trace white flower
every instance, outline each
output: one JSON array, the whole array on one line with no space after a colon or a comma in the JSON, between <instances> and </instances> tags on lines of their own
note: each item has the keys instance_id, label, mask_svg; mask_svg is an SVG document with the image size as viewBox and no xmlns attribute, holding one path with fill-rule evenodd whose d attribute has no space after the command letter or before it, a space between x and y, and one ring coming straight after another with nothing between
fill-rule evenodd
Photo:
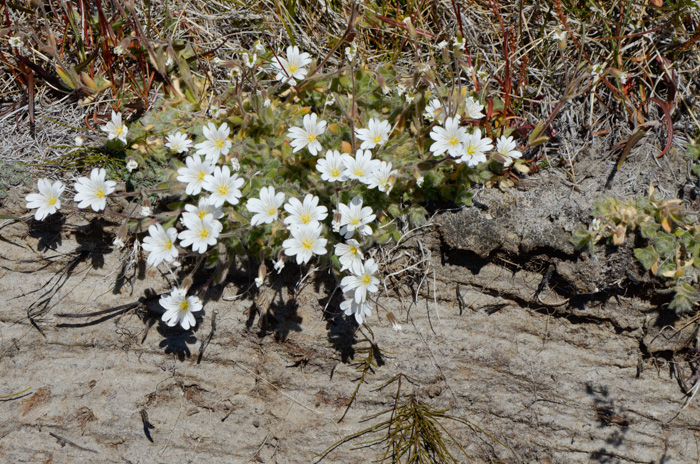
<instances>
[{"instance_id":1,"label":"white flower","mask_svg":"<svg viewBox=\"0 0 700 464\"><path fill-rule=\"evenodd\" d=\"M251 220L251 226L255 226L261 224L269 224L278 218L279 210L280 206L284 203L285 197L283 192L275 193L274 187L261 187L260 194L260 199L254 198L248 200L246 206L249 212L256 213Z\"/></svg>"},{"instance_id":2,"label":"white flower","mask_svg":"<svg viewBox=\"0 0 700 464\"><path fill-rule=\"evenodd\" d=\"M283 221L291 228L317 223L327 217L327 208L324 206L319 206L319 197L311 194L307 194L304 199L303 203L296 198L292 197L284 207L285 211L290 214Z\"/></svg>"},{"instance_id":3,"label":"white flower","mask_svg":"<svg viewBox=\"0 0 700 464\"><path fill-rule=\"evenodd\" d=\"M340 270L341 272L348 269L351 269L354 263L357 262L361 263L364 256L363 255L358 241L354 239L350 239L345 243L338 243L335 247L335 253L339 260L342 266Z\"/></svg>"},{"instance_id":4,"label":"white flower","mask_svg":"<svg viewBox=\"0 0 700 464\"><path fill-rule=\"evenodd\" d=\"M371 159L371 153L368 149L364 151L361 149L356 151L356 154L354 158L348 156L344 161L345 166L347 171L346 174L349 179L356 179L365 184L369 182L369 177L380 165L380 161Z\"/></svg>"},{"instance_id":5,"label":"white flower","mask_svg":"<svg viewBox=\"0 0 700 464\"><path fill-rule=\"evenodd\" d=\"M271 102L269 98L266 98L263 103L264 108L265 107L269 107L271 104Z\"/></svg>"},{"instance_id":6,"label":"white flower","mask_svg":"<svg viewBox=\"0 0 700 464\"><path fill-rule=\"evenodd\" d=\"M140 211L140 215L143 217L150 217L153 213L153 211L151 207L149 206L142 206Z\"/></svg>"},{"instance_id":7,"label":"white flower","mask_svg":"<svg viewBox=\"0 0 700 464\"><path fill-rule=\"evenodd\" d=\"M464 140L467 134L465 128L459 126L460 122L460 115L445 119L444 127L437 126L432 129L430 136L435 142L431 145L430 150L434 156L439 156L446 152L453 157L457 157L461 156L462 149Z\"/></svg>"},{"instance_id":8,"label":"white flower","mask_svg":"<svg viewBox=\"0 0 700 464\"><path fill-rule=\"evenodd\" d=\"M340 309L344 311L345 315L349 316L353 315L359 325L362 325L365 321L367 317L371 316L371 312L372 306L370 302L364 301L357 303L354 298L352 293L345 295L346 299L340 304Z\"/></svg>"},{"instance_id":9,"label":"white flower","mask_svg":"<svg viewBox=\"0 0 700 464\"><path fill-rule=\"evenodd\" d=\"M206 140L195 145L198 154L204 154L212 163L216 163L221 155L226 155L232 146L232 142L228 138L230 130L226 123L222 123L217 130L215 123L209 122L207 126L203 127L203 134Z\"/></svg>"},{"instance_id":10,"label":"white flower","mask_svg":"<svg viewBox=\"0 0 700 464\"><path fill-rule=\"evenodd\" d=\"M149 236L143 238L142 248L150 253L147 259L147 264L153 266L158 266L162 261L173 262L178 255L178 251L174 244L177 237L177 230L172 226L166 232L160 223L149 226Z\"/></svg>"},{"instance_id":11,"label":"white flower","mask_svg":"<svg viewBox=\"0 0 700 464\"><path fill-rule=\"evenodd\" d=\"M396 91L399 96L401 96L405 93L406 89L405 85L401 83L399 83L396 87Z\"/></svg>"},{"instance_id":12,"label":"white flower","mask_svg":"<svg viewBox=\"0 0 700 464\"><path fill-rule=\"evenodd\" d=\"M125 50L121 45L118 45L113 48L113 53L118 56L120 56L124 54Z\"/></svg>"},{"instance_id":13,"label":"white flower","mask_svg":"<svg viewBox=\"0 0 700 464\"><path fill-rule=\"evenodd\" d=\"M553 31L551 36L553 40L560 41L564 40L567 36L567 35L566 31L559 28L557 28Z\"/></svg>"},{"instance_id":14,"label":"white flower","mask_svg":"<svg viewBox=\"0 0 700 464\"><path fill-rule=\"evenodd\" d=\"M122 117L121 113L117 113L112 110L111 121L100 127L102 131L107 132L109 141L116 138L126 144L127 141L126 136L127 138L128 129L122 121Z\"/></svg>"},{"instance_id":15,"label":"white flower","mask_svg":"<svg viewBox=\"0 0 700 464\"><path fill-rule=\"evenodd\" d=\"M472 97L470 95L465 101L465 105L466 117L473 119L481 119L486 115L482 111L485 107L478 102Z\"/></svg>"},{"instance_id":16,"label":"white flower","mask_svg":"<svg viewBox=\"0 0 700 464\"><path fill-rule=\"evenodd\" d=\"M254 53L256 53L259 55L264 55L266 50L265 49L264 45L262 44L260 40L256 40L253 47Z\"/></svg>"},{"instance_id":17,"label":"white flower","mask_svg":"<svg viewBox=\"0 0 700 464\"><path fill-rule=\"evenodd\" d=\"M233 157L230 162L231 164L231 170L234 172L238 172L240 169L240 163L238 159L238 158Z\"/></svg>"},{"instance_id":18,"label":"white flower","mask_svg":"<svg viewBox=\"0 0 700 464\"><path fill-rule=\"evenodd\" d=\"M203 306L201 300L195 296L187 296L185 290L174 287L168 296L161 296L159 303L166 311L161 318L170 328L180 324L183 329L187 330L196 324L196 319L192 313L200 311Z\"/></svg>"},{"instance_id":19,"label":"white flower","mask_svg":"<svg viewBox=\"0 0 700 464\"><path fill-rule=\"evenodd\" d=\"M344 277L341 282L341 288L344 293L351 293L354 289L354 299L357 304L367 300L367 292L378 292L378 287L379 279L374 276L378 268L378 266L372 257L364 262L356 262L351 268L352 275Z\"/></svg>"},{"instance_id":20,"label":"white flower","mask_svg":"<svg viewBox=\"0 0 700 464\"><path fill-rule=\"evenodd\" d=\"M75 137L74 142L76 147L82 147L85 141L84 137L83 137L79 135Z\"/></svg>"},{"instance_id":21,"label":"white flower","mask_svg":"<svg viewBox=\"0 0 700 464\"><path fill-rule=\"evenodd\" d=\"M48 179L38 179L38 187L39 193L31 193L26 196L27 205L27 209L37 209L34 216L36 220L41 221L58 210L61 206L60 197L65 188L64 184L59 181L55 181L52 185Z\"/></svg>"},{"instance_id":22,"label":"white flower","mask_svg":"<svg viewBox=\"0 0 700 464\"><path fill-rule=\"evenodd\" d=\"M165 62L165 66L166 68L170 67L174 64L174 60L173 57L169 56L168 56Z\"/></svg>"},{"instance_id":23,"label":"white flower","mask_svg":"<svg viewBox=\"0 0 700 464\"><path fill-rule=\"evenodd\" d=\"M459 36L455 36L453 39L453 46L457 48L463 48L465 44L465 40L464 38Z\"/></svg>"},{"instance_id":24,"label":"white flower","mask_svg":"<svg viewBox=\"0 0 700 464\"><path fill-rule=\"evenodd\" d=\"M201 254L205 252L208 246L214 246L217 242L217 238L223 228L222 224L211 216L207 214L202 219L192 214L184 214L182 219L184 224L187 229L179 233L178 237L181 241L181 246L186 247L192 245L192 250Z\"/></svg>"},{"instance_id":25,"label":"white flower","mask_svg":"<svg viewBox=\"0 0 700 464\"><path fill-rule=\"evenodd\" d=\"M421 188L425 180L424 177L425 176L419 175L416 178L416 184L418 188Z\"/></svg>"},{"instance_id":26,"label":"white flower","mask_svg":"<svg viewBox=\"0 0 700 464\"><path fill-rule=\"evenodd\" d=\"M423 116L429 121L438 121L441 125L444 121L445 115L445 111L443 110L442 105L439 99L434 98L426 105Z\"/></svg>"},{"instance_id":27,"label":"white flower","mask_svg":"<svg viewBox=\"0 0 700 464\"><path fill-rule=\"evenodd\" d=\"M347 179L347 174L345 166L345 160L351 158L347 153L340 154L338 150L328 150L325 159L319 159L316 164L316 168L321 174L322 180L329 182L343 181Z\"/></svg>"},{"instance_id":28,"label":"white flower","mask_svg":"<svg viewBox=\"0 0 700 464\"><path fill-rule=\"evenodd\" d=\"M411 103L414 101L415 97L415 93L414 89L411 89L406 92L405 97L406 102L410 104Z\"/></svg>"},{"instance_id":29,"label":"white flower","mask_svg":"<svg viewBox=\"0 0 700 464\"><path fill-rule=\"evenodd\" d=\"M443 49L448 45L447 41L444 40L440 42L437 45L438 50L442 50Z\"/></svg>"},{"instance_id":30,"label":"white flower","mask_svg":"<svg viewBox=\"0 0 700 464\"><path fill-rule=\"evenodd\" d=\"M513 159L521 158L522 154L521 152L515 150L516 146L512 136L507 137L501 136L497 141L496 149L499 154L504 158L504 166L509 166L513 163Z\"/></svg>"},{"instance_id":31,"label":"white flower","mask_svg":"<svg viewBox=\"0 0 700 464\"><path fill-rule=\"evenodd\" d=\"M91 207L96 212L104 209L106 205L106 196L115 191L116 181L105 181L106 171L102 168L98 169L96 168L91 171L90 178L80 177L74 185L74 188L77 193L74 198L74 201L79 202L78 207L81 208Z\"/></svg>"},{"instance_id":32,"label":"white flower","mask_svg":"<svg viewBox=\"0 0 700 464\"><path fill-rule=\"evenodd\" d=\"M195 216L200 219L203 219L207 214L211 214L214 219L218 219L222 218L224 214L221 207L214 206L210 201L209 197L200 197L199 199L198 206L187 204L185 206L186 211L183 215L191 214Z\"/></svg>"},{"instance_id":33,"label":"white flower","mask_svg":"<svg viewBox=\"0 0 700 464\"><path fill-rule=\"evenodd\" d=\"M113 241L112 243L117 249L121 249L124 248L125 244L121 237L117 236L116 236Z\"/></svg>"},{"instance_id":34,"label":"white flower","mask_svg":"<svg viewBox=\"0 0 700 464\"><path fill-rule=\"evenodd\" d=\"M621 85L625 85L628 82L629 78L629 73L625 72L620 72L619 75L620 83Z\"/></svg>"},{"instance_id":35,"label":"white flower","mask_svg":"<svg viewBox=\"0 0 700 464\"><path fill-rule=\"evenodd\" d=\"M392 163L381 161L379 167L376 169L369 175L367 184L370 189L378 187L379 191L389 194L393 187L398 171L392 169Z\"/></svg>"},{"instance_id":36,"label":"white flower","mask_svg":"<svg viewBox=\"0 0 700 464\"><path fill-rule=\"evenodd\" d=\"M214 171L214 167L210 160L206 159L202 160L201 156L197 155L193 155L186 158L186 167L182 167L178 169L178 175L177 180L187 184L185 191L188 195L196 195L200 193L202 189L203 182L206 176L212 174Z\"/></svg>"},{"instance_id":37,"label":"white flower","mask_svg":"<svg viewBox=\"0 0 700 464\"><path fill-rule=\"evenodd\" d=\"M323 134L326 128L326 121L318 121L318 116L314 113L304 115L303 122L303 127L291 127L287 135L293 140L289 143L294 148L293 152L297 152L307 147L310 153L314 156L323 149L317 138Z\"/></svg>"},{"instance_id":38,"label":"white flower","mask_svg":"<svg viewBox=\"0 0 700 464\"><path fill-rule=\"evenodd\" d=\"M340 203L338 207L341 216L340 221L341 228L339 232L347 239L351 238L356 230L363 235L372 235L372 229L368 224L373 221L377 217L373 213L371 207L362 207L363 201L360 197L354 197L348 205Z\"/></svg>"},{"instance_id":39,"label":"white flower","mask_svg":"<svg viewBox=\"0 0 700 464\"><path fill-rule=\"evenodd\" d=\"M370 118L367 128L359 129L355 129L355 131L357 138L363 141L360 148L363 150L375 148L378 145L383 145L388 140L391 127L388 121L381 121L375 118Z\"/></svg>"},{"instance_id":40,"label":"white flower","mask_svg":"<svg viewBox=\"0 0 700 464\"><path fill-rule=\"evenodd\" d=\"M481 69L477 71L476 76L479 81L483 81L487 79L489 76L488 72L482 69Z\"/></svg>"},{"instance_id":41,"label":"white flower","mask_svg":"<svg viewBox=\"0 0 700 464\"><path fill-rule=\"evenodd\" d=\"M177 153L182 153L187 152L192 145L192 141L185 134L179 131L173 134L169 134L166 138L166 142L165 146L169 147L173 151Z\"/></svg>"},{"instance_id":42,"label":"white flower","mask_svg":"<svg viewBox=\"0 0 700 464\"><path fill-rule=\"evenodd\" d=\"M278 275L280 273L285 266L284 257L280 256L278 260L274 263L274 268Z\"/></svg>"},{"instance_id":43,"label":"white flower","mask_svg":"<svg viewBox=\"0 0 700 464\"><path fill-rule=\"evenodd\" d=\"M216 119L220 119L226 116L227 111L225 107L223 107L218 104L212 104L209 108L209 113L212 117Z\"/></svg>"},{"instance_id":44,"label":"white flower","mask_svg":"<svg viewBox=\"0 0 700 464\"><path fill-rule=\"evenodd\" d=\"M131 172L138 167L138 163L135 159L131 158L129 158L126 164L126 168L128 172Z\"/></svg>"},{"instance_id":45,"label":"white flower","mask_svg":"<svg viewBox=\"0 0 700 464\"><path fill-rule=\"evenodd\" d=\"M353 41L350 47L346 47L345 50L345 54L348 60L348 61L352 62L354 59L357 53L357 45L355 41Z\"/></svg>"},{"instance_id":46,"label":"white flower","mask_svg":"<svg viewBox=\"0 0 700 464\"><path fill-rule=\"evenodd\" d=\"M284 253L288 256L296 256L296 260L297 264L305 264L315 255L324 255L327 251L325 247L327 240L324 238L319 238L323 227L320 223L315 222L303 225L291 229L291 237L283 242Z\"/></svg>"},{"instance_id":47,"label":"white flower","mask_svg":"<svg viewBox=\"0 0 700 464\"><path fill-rule=\"evenodd\" d=\"M245 183L244 179L238 177L238 173L231 176L229 166L220 167L216 166L213 173L205 176L202 185L203 189L211 192L210 202L216 206L221 206L226 202L235 205L239 203L239 199L242 195L240 189Z\"/></svg>"},{"instance_id":48,"label":"white flower","mask_svg":"<svg viewBox=\"0 0 700 464\"><path fill-rule=\"evenodd\" d=\"M490 151L493 147L491 139L487 137L481 138L481 133L480 129L476 129L473 134L466 134L464 141L464 149L460 160L456 161L459 163L464 162L470 167L473 167L479 164L487 161L486 152Z\"/></svg>"},{"instance_id":49,"label":"white flower","mask_svg":"<svg viewBox=\"0 0 700 464\"><path fill-rule=\"evenodd\" d=\"M308 71L305 67L313 61L308 53L300 53L298 46L291 46L287 48L287 55L286 59L279 54L271 59L272 65L278 71L275 77L278 81L287 83L292 86L296 86L297 80L303 80L306 76Z\"/></svg>"},{"instance_id":50,"label":"white flower","mask_svg":"<svg viewBox=\"0 0 700 464\"><path fill-rule=\"evenodd\" d=\"M244 52L242 55L243 55L243 61L246 67L250 68L251 69L256 66L257 56L254 52L252 55L248 55L250 54Z\"/></svg>"},{"instance_id":51,"label":"white flower","mask_svg":"<svg viewBox=\"0 0 700 464\"><path fill-rule=\"evenodd\" d=\"M22 40L21 37L15 36L11 36L8 40L9 45L13 48L20 50L23 48Z\"/></svg>"},{"instance_id":52,"label":"white flower","mask_svg":"<svg viewBox=\"0 0 700 464\"><path fill-rule=\"evenodd\" d=\"M340 232L341 226L341 215L339 211L334 209L333 213L333 217L331 223L332 228L333 232L338 233Z\"/></svg>"},{"instance_id":53,"label":"white flower","mask_svg":"<svg viewBox=\"0 0 700 464\"><path fill-rule=\"evenodd\" d=\"M336 101L335 94L331 93L329 95L328 94L324 103L325 106L330 106L334 105Z\"/></svg>"},{"instance_id":54,"label":"white flower","mask_svg":"<svg viewBox=\"0 0 700 464\"><path fill-rule=\"evenodd\" d=\"M604 71L604 69L603 65L599 64L594 64L591 69L591 74L594 78L594 82L597 82L600 78Z\"/></svg>"}]
</instances>

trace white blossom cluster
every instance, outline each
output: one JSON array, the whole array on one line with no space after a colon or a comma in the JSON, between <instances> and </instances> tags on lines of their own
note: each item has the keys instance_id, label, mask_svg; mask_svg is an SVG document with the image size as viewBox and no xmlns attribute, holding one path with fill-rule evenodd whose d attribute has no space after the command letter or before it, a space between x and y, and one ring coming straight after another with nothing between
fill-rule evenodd
<instances>
[{"instance_id":1,"label":"white blossom cluster","mask_svg":"<svg viewBox=\"0 0 700 464\"><path fill-rule=\"evenodd\" d=\"M487 155L494 148L492 139L488 137L482 137L481 130L476 128L470 134L465 127L460 125L461 119L459 113L452 117L446 117L446 112L439 99L433 99L426 106L424 114L425 119L438 122L440 126L434 126L429 135L434 142L429 148L434 156L441 156L446 153L458 163L465 163L471 168L487 161ZM501 136L496 142L496 150L499 161L503 162L504 166L510 166L514 160L521 157L522 153L516 150L517 146L512 137ZM485 116L483 112L484 106L471 97L467 97L465 102L466 118L479 120Z\"/></svg>"},{"instance_id":2,"label":"white blossom cluster","mask_svg":"<svg viewBox=\"0 0 700 464\"><path fill-rule=\"evenodd\" d=\"M371 314L372 306L369 295L378 291L378 263L363 252L362 243L373 234L375 212L357 195L346 204L337 199L331 215L328 206L322 205L319 197L310 193L302 199L277 191L274 186L266 186L245 201L245 208L250 215L250 227L256 227L279 223L288 233L274 267L279 273L284 266L284 257L294 258L298 265L308 264L315 256L327 255L329 238L337 243L333 250L344 276L340 285L346 300L339 307L361 325ZM241 163L234 157L229 164L220 162L232 149L231 130L227 123L208 122L202 129L200 141L196 145L187 133L179 131L167 135L165 145L172 153L185 156L184 165L177 170L177 181L184 184L184 192L191 201L180 210L179 227L165 227L152 218L141 248L148 253L147 262L151 267L166 263L174 265L181 251L190 248L193 253L205 254L218 243L227 223L222 218L242 201L242 189L247 181L238 174ZM377 158L376 153L388 144L393 129L388 121L371 117L364 127L355 128L353 135L360 145L353 155L323 146L328 123L313 112L303 116L300 125L290 127L286 135L294 153L308 151L315 161L316 176L339 189L359 184L389 195L399 174L392 164ZM459 113L450 117L440 100L434 98L425 108L424 118L439 124L432 128L430 150L434 156L447 155L472 167L487 161L487 153L493 149L492 139L481 135L480 128L469 131L462 125ZM105 169L93 169L89 177L80 177L74 185L76 206L98 212L105 209L107 196L115 191L116 182L107 180ZM187 296L187 290L176 287L159 302L165 310L163 321L170 326L180 325L185 331L197 323L192 313L202 310L202 301L195 296ZM307 77L311 56L295 47L287 47L286 56L277 52L270 61L275 80L293 86ZM34 218L40 221L59 210L65 186L59 181L39 179L38 192L27 195L27 208L36 209ZM127 143L128 129L119 113L113 111L111 121L101 127L109 139ZM502 137L496 143L497 159L508 165L521 156L512 137ZM477 120L484 117L483 106L469 96L464 103L467 119ZM259 68L258 56L266 51L257 43L253 52L242 54L243 62L248 69ZM126 166L130 173L139 164L130 157ZM227 112L214 104L216 111L209 111L215 117ZM153 214L149 206L143 206L142 216L149 217ZM255 281L262 286L264 271ZM407 92L400 83L396 91ZM350 49L348 59L353 61L354 55Z\"/></svg>"}]
</instances>

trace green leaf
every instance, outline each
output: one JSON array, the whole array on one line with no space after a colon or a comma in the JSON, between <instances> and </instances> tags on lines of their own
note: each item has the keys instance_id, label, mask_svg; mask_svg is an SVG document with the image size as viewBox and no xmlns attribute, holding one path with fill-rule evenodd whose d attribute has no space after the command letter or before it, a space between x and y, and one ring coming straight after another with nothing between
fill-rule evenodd
<instances>
[{"instance_id":1,"label":"green leaf","mask_svg":"<svg viewBox=\"0 0 700 464\"><path fill-rule=\"evenodd\" d=\"M397 218L401 216L401 212L397 204L391 204L387 209L388 214L395 218Z\"/></svg>"},{"instance_id":2,"label":"green leaf","mask_svg":"<svg viewBox=\"0 0 700 464\"><path fill-rule=\"evenodd\" d=\"M647 239L653 239L657 237L657 232L659 228L659 224L655 222L644 222L639 226L640 232L643 237Z\"/></svg>"},{"instance_id":3,"label":"green leaf","mask_svg":"<svg viewBox=\"0 0 700 464\"><path fill-rule=\"evenodd\" d=\"M671 234L666 233L660 231L654 241L654 245L660 256L665 257L675 254L675 252L677 245L676 237Z\"/></svg>"},{"instance_id":4,"label":"green leaf","mask_svg":"<svg viewBox=\"0 0 700 464\"><path fill-rule=\"evenodd\" d=\"M378 237L376 238L376 242L380 244L384 244L388 242L391 238L391 233L387 233L389 232L382 234Z\"/></svg>"},{"instance_id":5,"label":"green leaf","mask_svg":"<svg viewBox=\"0 0 700 464\"><path fill-rule=\"evenodd\" d=\"M660 259L656 251L653 246L649 246L645 248L638 248L634 249L634 254L644 267L647 270L651 269L651 267Z\"/></svg>"},{"instance_id":6,"label":"green leaf","mask_svg":"<svg viewBox=\"0 0 700 464\"><path fill-rule=\"evenodd\" d=\"M587 229L582 228L574 232L572 237L570 241L574 245L576 249L580 249L588 245L591 252L592 252L592 237L590 233Z\"/></svg>"},{"instance_id":7,"label":"green leaf","mask_svg":"<svg viewBox=\"0 0 700 464\"><path fill-rule=\"evenodd\" d=\"M674 288L675 294L673 299L669 305L669 309L673 310L677 314L681 314L691 312L695 304L698 300L698 291L689 284L684 282L679 284Z\"/></svg>"}]
</instances>

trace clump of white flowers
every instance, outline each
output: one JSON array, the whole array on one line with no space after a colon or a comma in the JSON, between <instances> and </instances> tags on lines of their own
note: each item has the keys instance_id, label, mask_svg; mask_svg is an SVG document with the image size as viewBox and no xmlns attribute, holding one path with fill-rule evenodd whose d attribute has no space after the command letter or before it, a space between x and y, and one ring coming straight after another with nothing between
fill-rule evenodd
<instances>
[{"instance_id":1,"label":"clump of white flowers","mask_svg":"<svg viewBox=\"0 0 700 464\"><path fill-rule=\"evenodd\" d=\"M400 103L404 111L416 111L427 144L406 142L402 122L378 105L363 113L361 102L352 101L359 108L349 120L333 120L335 114L348 103L348 96L334 91L305 100L306 85L284 91L301 95L282 114L280 102L269 99L266 89L249 105L265 113L265 124L275 121L262 136L237 122L238 108L220 106L228 101L218 99L209 108L212 119L188 129L178 122L147 138L148 149L159 149L172 165L168 182L173 186L169 195L177 197L163 213L145 197L154 191L145 191L140 217L132 213L125 221L123 230L137 230L149 266L177 267L192 255L209 268L227 263L228 253L248 246L262 257L255 286L264 287L269 263L280 274L288 260L313 270L316 262L334 265L344 298L339 308L362 325L371 316L373 295L379 291L379 265L369 247L383 235L391 222L405 221L409 214L392 212L400 188L401 209L437 183L429 172L431 164L471 175L491 158L507 167L522 155L513 136L502 136L494 142L483 128L488 126L482 96L464 91L448 92L435 85L424 98L410 81L398 76L388 83L380 78L374 94ZM243 78L271 70L276 81L293 86L308 76L311 56L292 45L283 53L268 53L259 42L248 52L241 53L237 77ZM105 169L95 168L88 177L80 177L74 185L76 206L104 214L121 214L106 210L107 197L116 191L116 181L108 180ZM189 329L197 323L194 314L203 308L202 300L188 293L189 285L174 288L160 299L165 324ZM27 208L34 209L35 220L42 220L59 210L64 186L60 181L38 180L38 192L27 195ZM144 160L140 151L143 131L134 127L132 147L127 144L128 129L121 114L113 111L109 122L100 128L110 138L127 145L126 169L130 172ZM357 60L357 47L353 44L345 50L349 61ZM114 242L123 247L128 240L127 232L120 233ZM273 148L256 138L278 137ZM278 179L277 172L291 172L290 179ZM254 119L254 109L246 110L246 119ZM454 46L463 47L461 37ZM411 150L398 151L401 144ZM134 181L141 173L128 176Z\"/></svg>"}]
</instances>

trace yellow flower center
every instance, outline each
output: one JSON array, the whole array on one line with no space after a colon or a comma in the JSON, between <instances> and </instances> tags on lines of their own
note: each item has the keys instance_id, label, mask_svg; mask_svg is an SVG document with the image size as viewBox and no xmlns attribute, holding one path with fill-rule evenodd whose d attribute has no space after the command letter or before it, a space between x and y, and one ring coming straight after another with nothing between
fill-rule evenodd
<instances>
[{"instance_id":1,"label":"yellow flower center","mask_svg":"<svg viewBox=\"0 0 700 464\"><path fill-rule=\"evenodd\" d=\"M358 225L359 223L359 219L355 218L350 221L350 223L353 225Z\"/></svg>"},{"instance_id":2,"label":"yellow flower center","mask_svg":"<svg viewBox=\"0 0 700 464\"><path fill-rule=\"evenodd\" d=\"M361 169L356 169L353 174L359 177L363 177L364 175L364 171L360 170Z\"/></svg>"},{"instance_id":3,"label":"yellow flower center","mask_svg":"<svg viewBox=\"0 0 700 464\"><path fill-rule=\"evenodd\" d=\"M208 211L202 210L201 209L198 213L198 217L201 219L202 219L206 216L207 212Z\"/></svg>"},{"instance_id":4,"label":"yellow flower center","mask_svg":"<svg viewBox=\"0 0 700 464\"><path fill-rule=\"evenodd\" d=\"M300 220L302 223L307 224L310 222L311 218L309 214L303 214L305 215L301 215Z\"/></svg>"},{"instance_id":5,"label":"yellow flower center","mask_svg":"<svg viewBox=\"0 0 700 464\"><path fill-rule=\"evenodd\" d=\"M310 250L313 246L313 242L311 239L307 238L302 241L301 244L305 249L309 249Z\"/></svg>"},{"instance_id":6,"label":"yellow flower center","mask_svg":"<svg viewBox=\"0 0 700 464\"><path fill-rule=\"evenodd\" d=\"M330 172L331 176L334 177L339 177L340 175L340 170L336 168L333 168Z\"/></svg>"},{"instance_id":7,"label":"yellow flower center","mask_svg":"<svg viewBox=\"0 0 700 464\"><path fill-rule=\"evenodd\" d=\"M366 274L363 276L362 283L363 285L367 285L370 284L371 280L371 279L370 275Z\"/></svg>"},{"instance_id":8,"label":"yellow flower center","mask_svg":"<svg viewBox=\"0 0 700 464\"><path fill-rule=\"evenodd\" d=\"M317 139L316 135L312 134L309 134L307 138L307 139L309 143L313 142Z\"/></svg>"},{"instance_id":9,"label":"yellow flower center","mask_svg":"<svg viewBox=\"0 0 700 464\"><path fill-rule=\"evenodd\" d=\"M378 144L380 143L382 138L378 135L379 136L375 136L373 140L374 142L374 143Z\"/></svg>"},{"instance_id":10,"label":"yellow flower center","mask_svg":"<svg viewBox=\"0 0 700 464\"><path fill-rule=\"evenodd\" d=\"M185 312L189 311L190 304L189 303L187 300L182 300L184 301L180 302L180 311Z\"/></svg>"},{"instance_id":11,"label":"yellow flower center","mask_svg":"<svg viewBox=\"0 0 700 464\"><path fill-rule=\"evenodd\" d=\"M474 155L476 152L476 148L475 146L470 144L467 148L466 150L467 154L472 155Z\"/></svg>"},{"instance_id":12,"label":"yellow flower center","mask_svg":"<svg viewBox=\"0 0 700 464\"><path fill-rule=\"evenodd\" d=\"M105 193L103 189L98 189L95 193L95 197L99 199L101 199L105 197Z\"/></svg>"},{"instance_id":13,"label":"yellow flower center","mask_svg":"<svg viewBox=\"0 0 700 464\"><path fill-rule=\"evenodd\" d=\"M203 228L200 232L200 238L204 239L208 238L209 234L209 231L205 228Z\"/></svg>"},{"instance_id":14,"label":"yellow flower center","mask_svg":"<svg viewBox=\"0 0 700 464\"><path fill-rule=\"evenodd\" d=\"M225 140L223 139L217 139L215 142L215 144L216 148L220 150L221 149L225 146Z\"/></svg>"},{"instance_id":15,"label":"yellow flower center","mask_svg":"<svg viewBox=\"0 0 700 464\"><path fill-rule=\"evenodd\" d=\"M120 126L117 126L115 131L117 135L121 135L123 133L124 127L123 125L118 125Z\"/></svg>"},{"instance_id":16,"label":"yellow flower center","mask_svg":"<svg viewBox=\"0 0 700 464\"><path fill-rule=\"evenodd\" d=\"M292 74L298 69L298 66L294 64L289 64L288 69L289 73Z\"/></svg>"},{"instance_id":17,"label":"yellow flower center","mask_svg":"<svg viewBox=\"0 0 700 464\"><path fill-rule=\"evenodd\" d=\"M164 244L164 248L167 250L170 250L172 247L172 241L170 240L166 240Z\"/></svg>"},{"instance_id":18,"label":"yellow flower center","mask_svg":"<svg viewBox=\"0 0 700 464\"><path fill-rule=\"evenodd\" d=\"M203 171L200 171L197 178L198 181L203 181L203 180L206 175L207 174Z\"/></svg>"},{"instance_id":19,"label":"yellow flower center","mask_svg":"<svg viewBox=\"0 0 700 464\"><path fill-rule=\"evenodd\" d=\"M459 139L455 136L451 136L448 140L448 144L451 146L455 146L459 143Z\"/></svg>"},{"instance_id":20,"label":"yellow flower center","mask_svg":"<svg viewBox=\"0 0 700 464\"><path fill-rule=\"evenodd\" d=\"M355 246L351 246L349 251L353 254L356 255L358 251L356 247Z\"/></svg>"},{"instance_id":21,"label":"yellow flower center","mask_svg":"<svg viewBox=\"0 0 700 464\"><path fill-rule=\"evenodd\" d=\"M52 195L47 200L47 204L51 206L55 205L57 201L57 199L56 197Z\"/></svg>"},{"instance_id":22,"label":"yellow flower center","mask_svg":"<svg viewBox=\"0 0 700 464\"><path fill-rule=\"evenodd\" d=\"M217 188L217 192L221 195L223 196L227 196L229 192L229 187L225 185L222 185Z\"/></svg>"},{"instance_id":23,"label":"yellow flower center","mask_svg":"<svg viewBox=\"0 0 700 464\"><path fill-rule=\"evenodd\" d=\"M275 216L273 215L277 214L277 209L275 208L270 208L268 211L268 215L271 216Z\"/></svg>"}]
</instances>

